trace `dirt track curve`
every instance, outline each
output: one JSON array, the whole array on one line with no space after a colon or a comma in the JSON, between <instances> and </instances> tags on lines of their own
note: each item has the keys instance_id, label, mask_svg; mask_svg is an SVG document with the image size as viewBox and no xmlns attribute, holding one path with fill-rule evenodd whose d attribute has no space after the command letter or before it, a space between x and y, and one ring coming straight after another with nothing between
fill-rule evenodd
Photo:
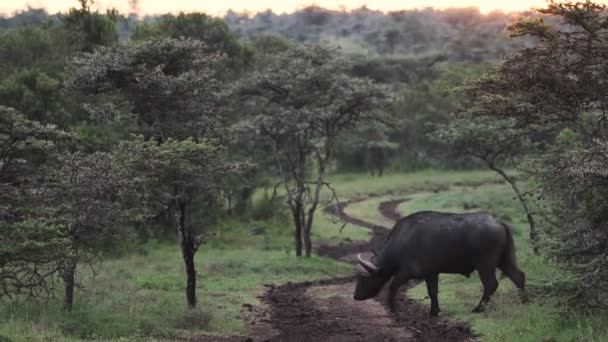
<instances>
[{"instance_id":1,"label":"dirt track curve","mask_svg":"<svg viewBox=\"0 0 608 342\"><path fill-rule=\"evenodd\" d=\"M244 341L327 342L424 341L470 341L475 339L475 335L468 325L443 316L429 318L427 306L406 297L404 293L400 294L397 313L390 313L384 304L385 292L381 292L375 300L357 301L352 299L355 282L354 276L319 281L296 283L288 283L280 286L268 285L268 290L260 297L263 306L255 309L250 338L237 337L222 339L212 339L216 341ZM358 253L363 253L370 257L371 251L380 249L389 231L388 227L379 226L347 215L345 209L349 203L344 202L325 208L325 212L340 217L348 223L357 225L370 230L370 240L366 242L347 242L336 246L322 245L317 247L318 254L354 264ZM399 219L398 205L408 199L404 198L381 203L378 209L386 217L395 221Z\"/></svg>"}]
</instances>

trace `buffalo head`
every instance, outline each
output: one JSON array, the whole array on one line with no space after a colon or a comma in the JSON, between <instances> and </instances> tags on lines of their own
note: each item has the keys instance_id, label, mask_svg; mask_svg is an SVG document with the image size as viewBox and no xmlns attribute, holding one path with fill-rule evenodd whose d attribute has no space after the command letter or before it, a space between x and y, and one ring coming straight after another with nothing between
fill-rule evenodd
<instances>
[{"instance_id":1,"label":"buffalo head","mask_svg":"<svg viewBox=\"0 0 608 342\"><path fill-rule=\"evenodd\" d=\"M354 295L354 300L364 300L375 297L379 293L383 286L389 279L391 275L388 275L370 261L363 259L359 253L358 258L359 263L366 272L357 275L357 282Z\"/></svg>"}]
</instances>

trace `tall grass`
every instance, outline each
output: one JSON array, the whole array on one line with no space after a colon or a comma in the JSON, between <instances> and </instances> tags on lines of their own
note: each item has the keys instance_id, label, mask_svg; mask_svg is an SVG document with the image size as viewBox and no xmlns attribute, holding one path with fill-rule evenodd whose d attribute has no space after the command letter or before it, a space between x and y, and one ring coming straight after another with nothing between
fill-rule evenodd
<instances>
[{"instance_id":1,"label":"tall grass","mask_svg":"<svg viewBox=\"0 0 608 342\"><path fill-rule=\"evenodd\" d=\"M249 246L240 246L232 239L230 244L223 245L218 242L213 246L204 248L196 255L197 275L197 291L200 302L197 310L187 311L184 292L185 278L182 257L175 243L148 243L139 253L104 262L96 277L86 268L79 269L79 281L85 286L77 289L74 313L63 313L60 297L42 303L30 301L0 303L0 336L13 341L66 341L84 339L120 339L137 340L153 338L174 338L209 334L218 335L247 334L246 319L248 315L248 306L260 303L257 297L265 289L264 284L281 283L325 278L351 272L351 266L321 257L297 258L288 250L263 248L263 242Z\"/></svg>"}]
</instances>

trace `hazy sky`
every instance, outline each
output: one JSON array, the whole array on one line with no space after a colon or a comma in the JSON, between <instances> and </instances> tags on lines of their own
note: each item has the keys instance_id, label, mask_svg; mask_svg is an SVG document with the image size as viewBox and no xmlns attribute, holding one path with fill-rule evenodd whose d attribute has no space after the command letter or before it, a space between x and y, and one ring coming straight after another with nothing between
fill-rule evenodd
<instances>
[{"instance_id":1,"label":"hazy sky","mask_svg":"<svg viewBox=\"0 0 608 342\"><path fill-rule=\"evenodd\" d=\"M497 9L508 11L528 9L532 7L542 7L546 4L546 0L314 0L182 0L138 0L139 14L152 14L183 11L202 11L212 15L222 15L227 9L256 12L271 9L275 12L291 12L295 10L312 4L328 8L337 9L343 7L349 9L356 8L366 4L368 8L386 11L415 8L431 7L440 8L474 6L480 8L484 13ZM77 0L0 0L0 13L11 13L16 10L28 7L42 7L53 13L59 11L63 11L72 6L77 6ZM129 12L129 0L95 0L95 7L102 9L114 7L123 12ZM606 4L608 1L595 0Z\"/></svg>"}]
</instances>

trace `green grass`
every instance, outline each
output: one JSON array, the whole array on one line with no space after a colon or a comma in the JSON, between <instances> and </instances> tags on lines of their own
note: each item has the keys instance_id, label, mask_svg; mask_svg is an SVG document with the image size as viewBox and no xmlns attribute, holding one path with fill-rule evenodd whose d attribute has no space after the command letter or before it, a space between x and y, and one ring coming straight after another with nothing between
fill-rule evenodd
<instances>
[{"instance_id":1,"label":"green grass","mask_svg":"<svg viewBox=\"0 0 608 342\"><path fill-rule=\"evenodd\" d=\"M313 237L313 241L324 241L325 243L336 244L346 241L364 241L370 239L370 232L352 224L345 224L331 216L320 211L315 217L315 221L313 221L313 228L312 233Z\"/></svg>"},{"instance_id":2,"label":"green grass","mask_svg":"<svg viewBox=\"0 0 608 342\"><path fill-rule=\"evenodd\" d=\"M352 272L351 266L321 257L295 258L293 254L278 250L266 250L250 248L204 248L197 255L199 311L187 312L185 303L183 264L177 244L151 243L145 246L144 253L104 262L101 272L95 277L86 269L80 269L80 281L87 286L76 291L75 311L70 314L62 313L60 300L52 300L46 303L3 303L0 315L0 335L14 341L63 340L100 338L107 339L153 337L183 337L207 334L220 335L245 334L247 330L244 319L247 313L242 304L256 305L259 301L256 296L262 294L265 284L293 282L331 277Z\"/></svg>"},{"instance_id":3,"label":"green grass","mask_svg":"<svg viewBox=\"0 0 608 342\"><path fill-rule=\"evenodd\" d=\"M373 178L364 174L352 173L335 175L329 178L330 180L342 198L354 199L371 197L381 195L385 195L411 193L420 191L439 190L451 186L474 186L489 183L502 183L501 178L492 172L483 170L475 171L454 171L448 172L436 170L425 170L413 173L396 173L386 174L382 177Z\"/></svg>"}]
</instances>

